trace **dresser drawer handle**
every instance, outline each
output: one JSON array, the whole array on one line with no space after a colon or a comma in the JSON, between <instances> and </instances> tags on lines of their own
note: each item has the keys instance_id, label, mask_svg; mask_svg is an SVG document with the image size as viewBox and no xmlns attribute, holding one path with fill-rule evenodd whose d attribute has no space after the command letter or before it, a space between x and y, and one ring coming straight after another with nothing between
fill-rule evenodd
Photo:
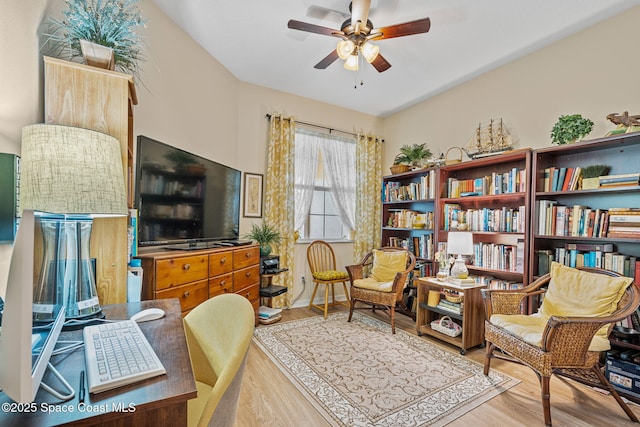
<instances>
[{"instance_id":1,"label":"dresser drawer handle","mask_svg":"<svg viewBox=\"0 0 640 427\"><path fill-rule=\"evenodd\" d=\"M186 271L190 270L190 264L186 263L188 264L184 264L183 266L183 270Z\"/></svg>"},{"instance_id":2,"label":"dresser drawer handle","mask_svg":"<svg viewBox=\"0 0 640 427\"><path fill-rule=\"evenodd\" d=\"M224 264L226 261L226 256L225 258L221 258L220 260L220 264Z\"/></svg>"},{"instance_id":3,"label":"dresser drawer handle","mask_svg":"<svg viewBox=\"0 0 640 427\"><path fill-rule=\"evenodd\" d=\"M250 277L251 276L251 272L246 272L246 277Z\"/></svg>"},{"instance_id":4,"label":"dresser drawer handle","mask_svg":"<svg viewBox=\"0 0 640 427\"><path fill-rule=\"evenodd\" d=\"M248 252L244 255L248 258L251 256L251 253Z\"/></svg>"},{"instance_id":5,"label":"dresser drawer handle","mask_svg":"<svg viewBox=\"0 0 640 427\"><path fill-rule=\"evenodd\" d=\"M185 291L183 294L184 299L185 298L188 298L190 296L190 292L189 291Z\"/></svg>"},{"instance_id":6,"label":"dresser drawer handle","mask_svg":"<svg viewBox=\"0 0 640 427\"><path fill-rule=\"evenodd\" d=\"M224 280L220 282L220 286L222 287L226 286L226 280Z\"/></svg>"}]
</instances>

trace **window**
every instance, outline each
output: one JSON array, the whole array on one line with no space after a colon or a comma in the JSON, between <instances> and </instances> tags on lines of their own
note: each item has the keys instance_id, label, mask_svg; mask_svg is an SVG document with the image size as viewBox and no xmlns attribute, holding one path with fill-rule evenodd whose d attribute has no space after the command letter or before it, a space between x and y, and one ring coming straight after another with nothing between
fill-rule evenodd
<instances>
[{"instance_id":1,"label":"window","mask_svg":"<svg viewBox=\"0 0 640 427\"><path fill-rule=\"evenodd\" d=\"M333 240L348 239L354 226L355 216L355 141L351 138L344 138L303 129L296 129L295 170L295 204L296 216L295 227L303 239L322 239Z\"/></svg>"}]
</instances>

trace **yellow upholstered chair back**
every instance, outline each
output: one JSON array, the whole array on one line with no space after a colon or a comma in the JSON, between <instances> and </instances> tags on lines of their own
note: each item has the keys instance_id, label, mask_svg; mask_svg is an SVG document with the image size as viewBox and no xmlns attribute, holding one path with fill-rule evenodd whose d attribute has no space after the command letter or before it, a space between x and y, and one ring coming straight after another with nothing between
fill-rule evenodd
<instances>
[{"instance_id":1,"label":"yellow upholstered chair back","mask_svg":"<svg viewBox=\"0 0 640 427\"><path fill-rule=\"evenodd\" d=\"M210 299L199 305L184 317L184 323L188 347L196 381L198 396L188 402L188 426L227 426L232 427L235 423L240 386L255 323L255 313L252 305L245 297L235 294L223 294Z\"/></svg>"}]
</instances>

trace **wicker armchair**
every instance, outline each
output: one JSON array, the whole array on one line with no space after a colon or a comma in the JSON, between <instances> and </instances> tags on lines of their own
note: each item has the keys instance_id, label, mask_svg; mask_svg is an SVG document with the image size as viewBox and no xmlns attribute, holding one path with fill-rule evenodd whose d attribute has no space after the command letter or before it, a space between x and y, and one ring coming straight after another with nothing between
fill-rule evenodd
<instances>
[{"instance_id":1,"label":"wicker armchair","mask_svg":"<svg viewBox=\"0 0 640 427\"><path fill-rule=\"evenodd\" d=\"M550 378L552 374L563 376L609 391L632 421L638 422L637 418L607 380L599 363L600 354L609 348L608 336L615 322L622 320L635 311L640 304L640 294L630 278L624 278L613 271L587 268L573 269L554 263L551 273L544 275L524 289L512 290L482 290L487 315L485 323L486 355L484 373L488 375L493 357L523 364L530 367L539 377L545 425L551 426L550 401ZM603 296L611 307L610 313L596 317L588 316L581 312L580 296L576 296L576 300L570 300L563 306L565 310L583 315L551 315L547 319L544 306L552 307L551 292L557 297L556 289L562 286L560 273L554 273L560 269L569 269L573 283L566 283L564 288L577 291L583 283L575 277L587 277L591 282L592 289L597 289L598 281L607 283L602 287L611 290L608 283L621 283L615 291ZM525 298L538 296L547 295L538 313L529 316L520 314L521 304ZM602 279L593 274L603 275Z\"/></svg>"},{"instance_id":2,"label":"wicker armchair","mask_svg":"<svg viewBox=\"0 0 640 427\"><path fill-rule=\"evenodd\" d=\"M395 334L395 308L402 303L403 292L409 273L413 270L416 260L414 255L404 249L395 247L382 247L367 254L360 263L346 267L349 274L350 285L350 308L348 321L351 321L356 302L359 301L371 305L373 312L378 308L384 309L390 317L392 333ZM365 278L365 271L370 265L372 274Z\"/></svg>"}]
</instances>

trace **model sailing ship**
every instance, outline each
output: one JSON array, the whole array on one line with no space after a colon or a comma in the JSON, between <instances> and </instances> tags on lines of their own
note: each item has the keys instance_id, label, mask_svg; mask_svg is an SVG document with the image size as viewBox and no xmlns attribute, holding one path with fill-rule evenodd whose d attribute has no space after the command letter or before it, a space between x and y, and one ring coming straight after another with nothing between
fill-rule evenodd
<instances>
[{"instance_id":1,"label":"model sailing ship","mask_svg":"<svg viewBox=\"0 0 640 427\"><path fill-rule=\"evenodd\" d=\"M478 125L475 135L462 150L472 159L500 154L513 149L513 140L509 131L503 123L502 119L497 120L492 119L487 123Z\"/></svg>"}]
</instances>

